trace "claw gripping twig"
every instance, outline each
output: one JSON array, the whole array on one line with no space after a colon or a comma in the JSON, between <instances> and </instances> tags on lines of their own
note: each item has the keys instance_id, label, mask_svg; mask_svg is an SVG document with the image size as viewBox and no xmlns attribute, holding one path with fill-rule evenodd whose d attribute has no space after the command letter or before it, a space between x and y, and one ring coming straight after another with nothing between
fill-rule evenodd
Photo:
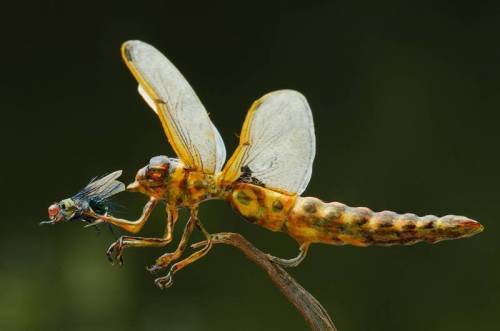
<instances>
[{"instance_id":1,"label":"claw gripping twig","mask_svg":"<svg viewBox=\"0 0 500 331\"><path fill-rule=\"evenodd\" d=\"M268 274L271 280L300 313L306 321L312 330L328 330L337 331L328 313L318 301L281 267L268 259L267 255L255 247L241 235L236 233L218 233L211 235L213 244L225 244L233 246L241 250L245 255L249 259L255 263ZM206 242L199 242L192 245L193 248L197 248L206 244Z\"/></svg>"}]
</instances>

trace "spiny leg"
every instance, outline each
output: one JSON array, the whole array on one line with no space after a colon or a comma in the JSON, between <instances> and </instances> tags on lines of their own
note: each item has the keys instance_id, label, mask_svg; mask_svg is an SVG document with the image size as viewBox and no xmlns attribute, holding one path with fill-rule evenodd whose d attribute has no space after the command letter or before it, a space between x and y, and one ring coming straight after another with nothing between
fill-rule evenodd
<instances>
[{"instance_id":1,"label":"spiny leg","mask_svg":"<svg viewBox=\"0 0 500 331\"><path fill-rule=\"evenodd\" d=\"M154 273L168 266L171 262L176 260L180 258L185 250L188 244L191 235L197 223L197 207L190 210L190 217L186 225L180 241L175 251L168 253L164 254L157 259L155 265L146 268L149 272Z\"/></svg>"},{"instance_id":2,"label":"spiny leg","mask_svg":"<svg viewBox=\"0 0 500 331\"><path fill-rule=\"evenodd\" d=\"M147 221L158 201L152 198L146 204L143 209L141 216L135 221L130 221L123 219L116 218L108 215L101 215L94 213L96 212L91 211L84 213L88 216L98 219L93 223L87 226L90 226L104 222L114 225L127 231L131 233L137 233L141 230L145 223Z\"/></svg>"},{"instance_id":3,"label":"spiny leg","mask_svg":"<svg viewBox=\"0 0 500 331\"><path fill-rule=\"evenodd\" d=\"M148 238L140 237L122 236L110 246L106 253L111 263L118 262L120 266L124 263L122 258L123 250L128 247L164 247L172 241L174 226L178 218L178 212L176 207L167 207L166 211L167 213L167 218L166 225L163 237L159 238Z\"/></svg>"},{"instance_id":4,"label":"spiny leg","mask_svg":"<svg viewBox=\"0 0 500 331\"><path fill-rule=\"evenodd\" d=\"M207 254L210 250L212 246L212 242L210 234L206 231L201 222L197 219L197 223L200 229L206 237L206 245L201 249L193 253L188 257L174 264L170 269L166 276L155 279L155 283L160 289L164 289L172 286L173 282L173 275L177 272L185 267L201 258Z\"/></svg>"},{"instance_id":5,"label":"spiny leg","mask_svg":"<svg viewBox=\"0 0 500 331\"><path fill-rule=\"evenodd\" d=\"M273 256L269 254L267 254L268 258L273 262L283 267L295 267L299 265L303 260L306 257L307 253L310 243L305 243L299 246L299 253L296 257L289 259L284 259Z\"/></svg>"}]
</instances>

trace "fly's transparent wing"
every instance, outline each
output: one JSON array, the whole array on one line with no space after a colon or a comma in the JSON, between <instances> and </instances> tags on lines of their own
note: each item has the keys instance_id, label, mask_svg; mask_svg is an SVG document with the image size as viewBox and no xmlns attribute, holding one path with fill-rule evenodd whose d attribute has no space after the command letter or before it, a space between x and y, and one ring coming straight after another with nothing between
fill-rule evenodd
<instances>
[{"instance_id":1,"label":"fly's transparent wing","mask_svg":"<svg viewBox=\"0 0 500 331\"><path fill-rule=\"evenodd\" d=\"M268 187L285 191L289 193L303 193L312 175L312 166L315 154L315 137L312 113L304 96L298 92L290 90L281 90L267 94L255 102L250 109L245 120L240 137L240 144L221 174L223 181L230 183L239 180L264 185Z\"/></svg>"},{"instance_id":2,"label":"fly's transparent wing","mask_svg":"<svg viewBox=\"0 0 500 331\"><path fill-rule=\"evenodd\" d=\"M226 154L224 144L217 130L211 121L203 105L187 81L172 63L154 47L141 41L128 41L122 45L122 55L128 67L139 83L139 93L159 117L168 139L174 150L183 163L190 168L212 174L220 171L225 161Z\"/></svg>"},{"instance_id":3,"label":"fly's transparent wing","mask_svg":"<svg viewBox=\"0 0 500 331\"><path fill-rule=\"evenodd\" d=\"M99 196L101 200L103 200L108 198L112 196L125 190L125 184L119 181L114 181L110 183L100 192Z\"/></svg>"},{"instance_id":4,"label":"fly's transparent wing","mask_svg":"<svg viewBox=\"0 0 500 331\"><path fill-rule=\"evenodd\" d=\"M103 200L108 198L112 196L125 190L125 185L121 182L115 179L121 176L122 172L123 171L119 170L97 179L93 179L90 183L79 192L77 193L75 197L88 198L86 199L97 198Z\"/></svg>"}]
</instances>

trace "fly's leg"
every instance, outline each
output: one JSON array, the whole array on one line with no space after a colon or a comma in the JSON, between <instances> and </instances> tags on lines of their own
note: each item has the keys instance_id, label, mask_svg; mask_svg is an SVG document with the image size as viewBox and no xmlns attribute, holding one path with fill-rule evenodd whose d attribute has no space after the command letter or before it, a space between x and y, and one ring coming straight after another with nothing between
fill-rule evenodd
<instances>
[{"instance_id":1,"label":"fly's leg","mask_svg":"<svg viewBox=\"0 0 500 331\"><path fill-rule=\"evenodd\" d=\"M172 235L174 226L178 218L178 212L176 208L171 208L167 207L167 218L165 230L163 237L159 238L148 238L140 237L122 236L115 242L110 246L106 253L111 263L114 264L116 261L119 265L123 265L123 257L122 259L123 250L128 247L164 247L172 241Z\"/></svg>"},{"instance_id":2,"label":"fly's leg","mask_svg":"<svg viewBox=\"0 0 500 331\"><path fill-rule=\"evenodd\" d=\"M157 203L157 199L150 199L146 204L143 209L142 215L135 221L130 221L123 219L121 219L106 215L101 215L97 214L93 211L89 211L85 212L85 215L98 219L93 223L88 225L89 226L95 225L104 222L112 224L129 232L133 233L137 233L141 230L145 223L148 219Z\"/></svg>"},{"instance_id":3,"label":"fly's leg","mask_svg":"<svg viewBox=\"0 0 500 331\"><path fill-rule=\"evenodd\" d=\"M201 249L195 252L185 259L178 262L173 265L166 276L155 279L155 284L161 289L163 289L171 287L173 283L173 275L177 272L185 267L201 258L207 254L210 250L212 246L212 242L210 234L207 232L199 220L197 224L198 224L200 229L206 237L206 245Z\"/></svg>"},{"instance_id":4,"label":"fly's leg","mask_svg":"<svg viewBox=\"0 0 500 331\"><path fill-rule=\"evenodd\" d=\"M299 253L296 257L289 259L284 259L280 258L267 254L267 257L273 262L283 267L295 267L299 265L304 259L306 257L307 253L310 243L303 243L299 248Z\"/></svg>"}]
</instances>

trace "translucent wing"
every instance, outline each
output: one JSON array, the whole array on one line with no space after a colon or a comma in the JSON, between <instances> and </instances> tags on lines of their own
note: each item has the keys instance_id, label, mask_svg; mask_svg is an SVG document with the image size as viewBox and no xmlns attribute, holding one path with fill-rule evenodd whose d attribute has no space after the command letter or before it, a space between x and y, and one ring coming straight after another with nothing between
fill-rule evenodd
<instances>
[{"instance_id":1,"label":"translucent wing","mask_svg":"<svg viewBox=\"0 0 500 331\"><path fill-rule=\"evenodd\" d=\"M226 165L221 175L222 181L229 183L239 180L260 184L268 187L285 191L289 193L302 193L306 188L312 173L312 166L315 154L315 138L314 127L311 110L304 96L298 92L290 90L280 90L268 94L254 102L247 115L241 132L239 146Z\"/></svg>"},{"instance_id":2,"label":"translucent wing","mask_svg":"<svg viewBox=\"0 0 500 331\"><path fill-rule=\"evenodd\" d=\"M187 167L208 173L215 173L220 171L225 160L226 154L224 144L217 130L211 121L203 105L187 81L169 60L154 47L140 41L128 41L122 45L122 55L128 67L139 83L139 93L159 117L169 141L178 156Z\"/></svg>"},{"instance_id":3,"label":"translucent wing","mask_svg":"<svg viewBox=\"0 0 500 331\"><path fill-rule=\"evenodd\" d=\"M125 190L125 185L121 182L115 179L121 176L122 172L121 170L118 170L101 178L93 179L87 186L77 193L75 197L84 197L89 199L94 198L99 198L101 201Z\"/></svg>"}]
</instances>

